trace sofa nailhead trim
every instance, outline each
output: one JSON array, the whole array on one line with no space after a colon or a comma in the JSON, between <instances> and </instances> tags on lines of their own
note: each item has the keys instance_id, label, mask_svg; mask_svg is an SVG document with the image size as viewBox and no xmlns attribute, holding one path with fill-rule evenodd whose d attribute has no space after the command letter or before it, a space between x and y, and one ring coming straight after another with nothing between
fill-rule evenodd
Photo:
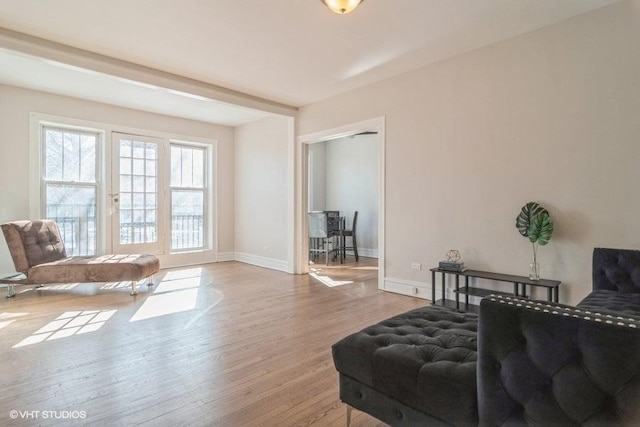
<instances>
[{"instance_id":1,"label":"sofa nailhead trim","mask_svg":"<svg viewBox=\"0 0 640 427\"><path fill-rule=\"evenodd\" d=\"M517 298L494 295L487 297L492 301L510 305L557 315L562 314L563 316L572 317L589 321L602 322L601 316L606 318L605 323L610 324L615 324L619 326L624 326L632 328L638 328L640 320L618 316L586 310L574 309L567 307L556 307L548 304L521 300Z\"/></svg>"}]
</instances>

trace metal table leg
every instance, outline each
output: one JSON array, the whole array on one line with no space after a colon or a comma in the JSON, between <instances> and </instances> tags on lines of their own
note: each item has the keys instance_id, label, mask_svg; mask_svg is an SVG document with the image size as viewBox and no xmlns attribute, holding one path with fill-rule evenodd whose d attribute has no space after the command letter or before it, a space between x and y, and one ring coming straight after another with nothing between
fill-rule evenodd
<instances>
[{"instance_id":1,"label":"metal table leg","mask_svg":"<svg viewBox=\"0 0 640 427\"><path fill-rule=\"evenodd\" d=\"M465 309L468 310L469 308L469 276L465 276L465 285L466 289L465 298Z\"/></svg>"},{"instance_id":2,"label":"metal table leg","mask_svg":"<svg viewBox=\"0 0 640 427\"><path fill-rule=\"evenodd\" d=\"M432 305L436 304L435 303L435 290L436 286L435 275L435 271L433 271L431 272L432 278Z\"/></svg>"},{"instance_id":3,"label":"metal table leg","mask_svg":"<svg viewBox=\"0 0 640 427\"><path fill-rule=\"evenodd\" d=\"M456 309L459 310L459 275L456 274L455 277L456 303Z\"/></svg>"}]
</instances>

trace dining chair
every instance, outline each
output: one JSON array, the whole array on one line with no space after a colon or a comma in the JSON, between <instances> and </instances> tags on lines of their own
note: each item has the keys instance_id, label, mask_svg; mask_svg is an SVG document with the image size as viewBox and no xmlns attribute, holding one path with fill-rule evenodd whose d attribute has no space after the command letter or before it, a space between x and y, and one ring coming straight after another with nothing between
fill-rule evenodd
<instances>
[{"instance_id":1,"label":"dining chair","mask_svg":"<svg viewBox=\"0 0 640 427\"><path fill-rule=\"evenodd\" d=\"M346 251L353 251L357 263L359 261L359 257L357 248L356 227L357 227L358 211L355 211L354 215L351 229L346 229L342 230L341 237L343 242L341 246L343 257L346 257ZM351 236L351 246L346 246L346 238Z\"/></svg>"},{"instance_id":2,"label":"dining chair","mask_svg":"<svg viewBox=\"0 0 640 427\"><path fill-rule=\"evenodd\" d=\"M339 211L328 211L330 210L324 211L327 215L328 229L329 234L332 234L338 236L341 230L341 219Z\"/></svg>"},{"instance_id":3,"label":"dining chair","mask_svg":"<svg viewBox=\"0 0 640 427\"><path fill-rule=\"evenodd\" d=\"M334 251L334 245L335 235L329 231L328 212L320 211L308 212L309 253L310 259L315 258L320 254L324 253L326 266L329 264L329 253Z\"/></svg>"}]
</instances>

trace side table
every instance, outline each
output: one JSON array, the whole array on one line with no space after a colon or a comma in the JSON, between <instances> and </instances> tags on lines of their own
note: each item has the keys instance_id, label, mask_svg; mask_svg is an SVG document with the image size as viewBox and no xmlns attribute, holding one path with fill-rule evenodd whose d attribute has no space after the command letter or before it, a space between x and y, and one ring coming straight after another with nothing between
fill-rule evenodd
<instances>
[{"instance_id":1,"label":"side table","mask_svg":"<svg viewBox=\"0 0 640 427\"><path fill-rule=\"evenodd\" d=\"M559 288L561 281L548 279L532 280L529 277L474 270L454 271L437 268L430 269L432 276L432 304L436 304L435 296L436 282L436 273L441 273L442 301L442 305L445 305L445 289L446 275L455 275L455 308L459 309L460 302L459 298L460 294L465 295L465 303L467 310L469 305L469 295L481 297L493 294L500 295L510 295L528 298L527 291L528 286L547 288L547 301L558 302L559 296ZM471 286L469 282L469 278L476 278L511 283L513 287L511 292L507 292ZM460 279L461 275L465 280L465 286L460 288Z\"/></svg>"}]
</instances>

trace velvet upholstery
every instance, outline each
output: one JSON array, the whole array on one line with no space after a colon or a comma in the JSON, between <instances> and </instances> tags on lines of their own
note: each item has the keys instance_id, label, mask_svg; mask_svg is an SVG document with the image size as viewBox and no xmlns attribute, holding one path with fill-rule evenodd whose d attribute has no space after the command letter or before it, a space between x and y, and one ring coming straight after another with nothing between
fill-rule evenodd
<instances>
[{"instance_id":1,"label":"velvet upholstery","mask_svg":"<svg viewBox=\"0 0 640 427\"><path fill-rule=\"evenodd\" d=\"M624 293L640 293L640 250L635 250L623 249L595 248L593 252L593 291L606 290L616 291Z\"/></svg>"},{"instance_id":2,"label":"velvet upholstery","mask_svg":"<svg viewBox=\"0 0 640 427\"><path fill-rule=\"evenodd\" d=\"M627 249L595 248L593 252L593 291L577 305L582 308L600 308L634 315L640 313L640 251Z\"/></svg>"},{"instance_id":3,"label":"velvet upholstery","mask_svg":"<svg viewBox=\"0 0 640 427\"><path fill-rule=\"evenodd\" d=\"M476 403L476 347L477 315L472 313L460 313L437 305L417 309L386 320L345 338L333 346L333 356L336 368L339 372L438 420L453 425L473 425L477 424Z\"/></svg>"},{"instance_id":4,"label":"velvet upholstery","mask_svg":"<svg viewBox=\"0 0 640 427\"><path fill-rule=\"evenodd\" d=\"M35 221L19 221L2 224L2 229L17 272L25 274L23 279L11 279L4 282L10 285L19 284L77 283L92 282L109 282L132 281L132 294L136 294L135 282L150 276L159 271L159 259L153 255L143 254L85 256L67 257L58 227L54 221L48 220L39 220ZM11 287L9 296L13 296Z\"/></svg>"},{"instance_id":5,"label":"velvet upholstery","mask_svg":"<svg viewBox=\"0 0 640 427\"><path fill-rule=\"evenodd\" d=\"M596 248L593 253L593 291L575 307L549 302L538 302L518 297L488 296L481 301L477 339L477 363L472 363L475 377L468 377L467 364L456 358L463 354L449 352L454 346L460 351L470 351L474 329L459 326L468 322L455 320L461 314L439 306L430 306L400 315L345 338L333 346L334 361L340 376L340 396L345 403L369 413L394 426L416 425L462 425L479 424L483 426L640 426L640 250ZM442 344L449 342L457 344L420 351L422 343L432 343L435 338ZM466 406L472 401L478 402L475 411Z\"/></svg>"},{"instance_id":6,"label":"velvet upholstery","mask_svg":"<svg viewBox=\"0 0 640 427\"><path fill-rule=\"evenodd\" d=\"M26 220L2 224L2 228L6 242L12 257L16 270L22 273L26 273L28 269L36 265L58 260L65 258L66 254L57 224L49 220L30 221Z\"/></svg>"},{"instance_id":7,"label":"velvet upholstery","mask_svg":"<svg viewBox=\"0 0 640 427\"><path fill-rule=\"evenodd\" d=\"M37 283L113 282L120 281L136 281L149 276L158 271L160 265L156 256L144 254L128 254L124 255L107 255L92 257L69 257L48 263L40 264L31 268L27 271L30 281Z\"/></svg>"},{"instance_id":8,"label":"velvet upholstery","mask_svg":"<svg viewBox=\"0 0 640 427\"><path fill-rule=\"evenodd\" d=\"M383 393L374 388L369 386L346 375L339 373L340 397L342 401L352 407L365 412L392 426L417 426L440 427L451 427L451 424L435 418L424 412L411 407L394 397Z\"/></svg>"},{"instance_id":9,"label":"velvet upholstery","mask_svg":"<svg viewBox=\"0 0 640 427\"><path fill-rule=\"evenodd\" d=\"M602 310L593 310L571 307L555 303L541 303L513 297L490 296L481 301L478 338L478 397L480 425L485 426L610 426L640 426L640 317Z\"/></svg>"},{"instance_id":10,"label":"velvet upholstery","mask_svg":"<svg viewBox=\"0 0 640 427\"><path fill-rule=\"evenodd\" d=\"M622 293L617 291L607 290L597 290L586 296L577 306L581 308L602 309L635 315L640 314L640 293Z\"/></svg>"}]
</instances>

